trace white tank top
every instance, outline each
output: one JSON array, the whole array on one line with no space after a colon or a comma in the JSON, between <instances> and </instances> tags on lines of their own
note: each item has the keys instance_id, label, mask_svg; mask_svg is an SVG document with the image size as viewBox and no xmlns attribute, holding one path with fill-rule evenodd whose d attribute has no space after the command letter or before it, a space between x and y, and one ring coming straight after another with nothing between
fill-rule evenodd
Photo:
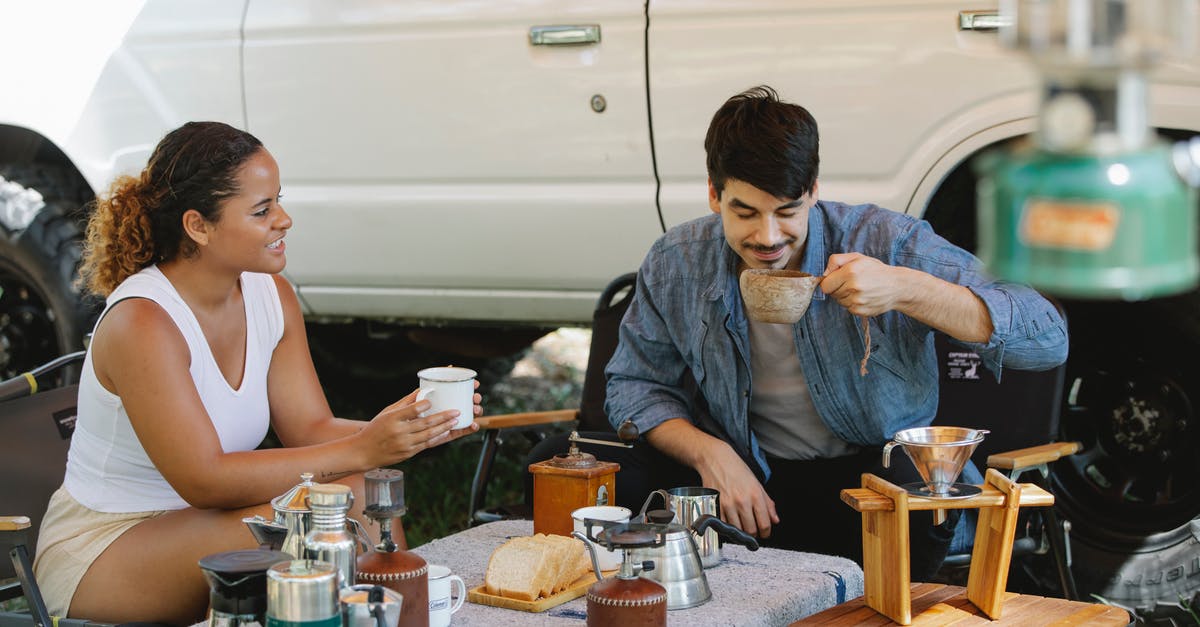
<instances>
[{"instance_id":1,"label":"white tank top","mask_svg":"<svg viewBox=\"0 0 1200 627\"><path fill-rule=\"evenodd\" d=\"M267 375L273 352L284 331L283 311L272 275L243 272L241 280L247 327L244 373L240 388L233 390L221 372L195 316L158 267L152 265L122 282L107 299L104 315L118 302L128 298L144 298L154 301L168 313L184 337L190 352L190 374L225 452L254 450L262 441L269 426ZM98 512L118 513L181 509L188 506L152 463L133 430L121 399L104 388L95 376L91 351L87 352L80 380L77 420L68 455L64 486L79 503Z\"/></svg>"}]
</instances>

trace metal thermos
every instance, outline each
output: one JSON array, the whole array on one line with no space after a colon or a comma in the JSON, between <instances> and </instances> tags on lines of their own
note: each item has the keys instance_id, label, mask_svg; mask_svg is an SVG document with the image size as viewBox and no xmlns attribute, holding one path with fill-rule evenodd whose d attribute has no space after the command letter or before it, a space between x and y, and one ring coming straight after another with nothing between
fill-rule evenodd
<instances>
[{"instance_id":1,"label":"metal thermos","mask_svg":"<svg viewBox=\"0 0 1200 627\"><path fill-rule=\"evenodd\" d=\"M312 560L294 560L273 565L267 572L267 627L342 627L338 587L338 572L334 564Z\"/></svg>"},{"instance_id":2,"label":"metal thermos","mask_svg":"<svg viewBox=\"0 0 1200 627\"><path fill-rule=\"evenodd\" d=\"M356 579L355 567L357 551L356 539L347 529L347 513L353 501L353 495L350 487L339 484L322 484L309 487L309 504L312 511L312 530L307 533L304 540L306 554L309 558L333 564L339 572L338 588L355 585Z\"/></svg>"}]
</instances>

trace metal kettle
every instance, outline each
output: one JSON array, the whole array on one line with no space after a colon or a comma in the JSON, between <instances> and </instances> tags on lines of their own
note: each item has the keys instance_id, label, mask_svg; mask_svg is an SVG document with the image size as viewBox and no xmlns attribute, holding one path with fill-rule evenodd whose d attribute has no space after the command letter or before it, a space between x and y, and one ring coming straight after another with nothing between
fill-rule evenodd
<instances>
[{"instance_id":1,"label":"metal kettle","mask_svg":"<svg viewBox=\"0 0 1200 627\"><path fill-rule=\"evenodd\" d=\"M274 516L270 521L259 515L243 518L243 520L262 547L287 553L297 559L306 559L305 537L312 528L312 511L309 504L309 488L317 484L312 481L313 473L305 472L300 474L301 482L283 494L271 500ZM347 524L353 528L353 533L366 548L370 550L370 540L361 524L355 519L347 517Z\"/></svg>"},{"instance_id":2,"label":"metal kettle","mask_svg":"<svg viewBox=\"0 0 1200 627\"><path fill-rule=\"evenodd\" d=\"M646 560L653 560L658 567L642 576L658 581L667 589L668 610L688 608L703 604L712 598L695 536L703 535L710 528L715 529L722 539L744 545L751 550L757 550L759 544L752 536L712 515L703 515L689 527L670 522L674 519L674 513L669 510L650 510L645 516L647 525L660 531L665 537L665 541L661 547L631 549L631 558L635 563Z\"/></svg>"}]
</instances>

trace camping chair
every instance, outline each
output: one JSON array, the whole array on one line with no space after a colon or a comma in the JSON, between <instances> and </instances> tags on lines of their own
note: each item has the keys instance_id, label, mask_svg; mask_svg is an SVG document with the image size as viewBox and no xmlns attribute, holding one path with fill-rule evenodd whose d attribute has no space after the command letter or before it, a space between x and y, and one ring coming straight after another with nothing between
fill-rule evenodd
<instances>
[{"instance_id":1,"label":"camping chair","mask_svg":"<svg viewBox=\"0 0 1200 627\"><path fill-rule=\"evenodd\" d=\"M592 334L584 380L580 408L572 409L532 412L482 417L477 420L483 433L483 444L472 485L469 506L469 525L509 518L529 518L529 513L524 505L512 505L485 511L483 507L494 461L503 437L508 433L520 431L536 442L545 437L544 427L550 424L577 421L579 430L596 431L613 431L604 412L605 388L606 384L604 370L616 348L620 323L632 299L637 273L628 273L615 278L601 293L593 314Z\"/></svg>"},{"instance_id":2,"label":"camping chair","mask_svg":"<svg viewBox=\"0 0 1200 627\"><path fill-rule=\"evenodd\" d=\"M1000 382L982 366L978 355L954 344L943 334L935 333L935 344L939 368L939 407L933 424L986 429L990 431L971 457L982 473L987 468L995 468L1015 481L1025 472L1035 470L1034 476L1021 478L1048 490L1048 464L1079 449L1078 443L1056 443L1066 368L1063 364L1049 370L1036 372L1005 369ZM1052 507L1029 509L1022 513L1027 534L1014 540L1012 565L1028 555L1049 553L1053 556L1058 576L1059 593L1066 599L1079 600L1068 562L1066 534ZM949 579L960 578L970 562L971 553L947 555L940 576Z\"/></svg>"},{"instance_id":3,"label":"camping chair","mask_svg":"<svg viewBox=\"0 0 1200 627\"><path fill-rule=\"evenodd\" d=\"M32 571L33 549L36 545L37 531L51 495L62 483L70 437L73 431L78 387L73 384L45 390L55 379L59 369L81 362L86 354L82 351L63 356L33 370L0 383L0 440L5 448L0 458L0 471L7 480L0 485L0 543L10 559L0 561L0 581L8 581L0 586L0 602L25 597L28 612L0 611L0 627L28 626L31 622L39 627L96 625L90 621L60 618L54 624L48 614Z\"/></svg>"}]
</instances>

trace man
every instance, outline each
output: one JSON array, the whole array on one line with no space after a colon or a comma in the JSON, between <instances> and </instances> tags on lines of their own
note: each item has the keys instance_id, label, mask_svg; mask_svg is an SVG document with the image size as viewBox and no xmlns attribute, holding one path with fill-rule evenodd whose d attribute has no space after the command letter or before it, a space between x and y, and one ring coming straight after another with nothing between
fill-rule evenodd
<instances>
[{"instance_id":1,"label":"man","mask_svg":"<svg viewBox=\"0 0 1200 627\"><path fill-rule=\"evenodd\" d=\"M897 484L919 479L907 458L887 471L879 467L880 447L901 429L928 425L937 411L938 379L932 331L942 331L978 355L998 377L1002 367L1043 370L1064 362L1068 350L1065 324L1053 305L1029 288L987 278L978 259L935 234L927 223L874 205L853 206L819 199L817 123L803 107L781 101L770 87L757 87L732 97L716 113L705 136L711 215L672 228L653 245L639 271L637 291L621 326L619 346L608 366L606 413L614 427L630 419L649 443L618 457L598 446L587 450L622 463L616 493L622 505L635 505L650 489L698 484L720 490L722 518L774 546L861 558L860 516L838 499L840 489L859 485L862 472L874 472ZM794 325L761 323L747 318L738 285L739 272L755 268L792 269L823 277L805 316ZM941 564L954 533L958 515L937 527L924 512L912 522L912 576L925 579ZM863 318L869 324L870 354L864 375L859 367L868 343ZM963 480L980 482L978 470L970 466Z\"/></svg>"}]
</instances>

